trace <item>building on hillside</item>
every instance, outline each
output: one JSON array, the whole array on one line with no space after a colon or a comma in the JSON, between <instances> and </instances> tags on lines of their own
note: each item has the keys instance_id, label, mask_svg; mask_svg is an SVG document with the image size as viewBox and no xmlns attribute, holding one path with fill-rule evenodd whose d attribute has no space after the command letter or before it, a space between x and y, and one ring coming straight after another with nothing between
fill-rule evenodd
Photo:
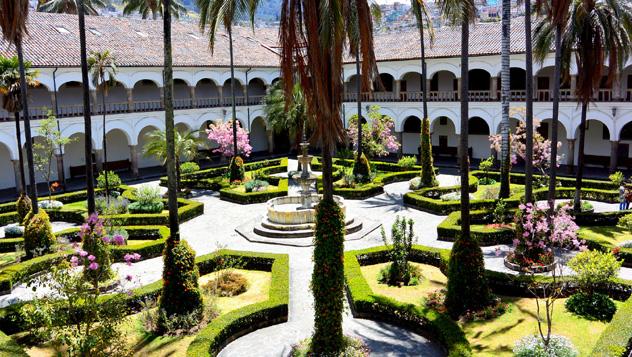
<instances>
[{"instance_id":1,"label":"building on hillside","mask_svg":"<svg viewBox=\"0 0 632 357\"><path fill-rule=\"evenodd\" d=\"M162 23L158 21L90 16L86 18L88 50L112 50L119 68L116 85L111 89L104 106L91 84L92 99L94 154L97 165L138 173L140 168L156 166L161 163L141 155L148 131L164 128L162 64ZM32 13L29 18L29 36L24 42L25 56L39 71L40 86L30 90L30 106L35 136L38 121L50 110L56 112L63 135L75 139L58 153L58 172L66 177L78 177L84 172L84 151L83 114L77 21L76 16ZM228 120L230 116L230 77L227 41L225 34L219 34L214 54L209 53L206 35L200 34L196 24L180 22L173 25L176 124L180 130L202 130L212 122ZM418 153L421 112L421 68L419 58L420 49L417 29L411 28L399 32L379 33L374 40L382 86L375 86L375 93L361 93L365 105L380 104L382 113L394 118L396 132L402 143L402 154ZM278 35L275 28L258 28L254 34L250 28L234 29L235 46L237 118L250 133L254 152L288 152L288 139L269 130L261 102L269 86L279 78ZM620 80L610 86L605 82L596 94L589 112L586 145L586 163L608 169L632 167L632 62L626 65ZM470 155L476 159L490 156L489 134L498 132L501 119L500 90L500 23L482 23L472 27L470 61ZM435 44L427 47L429 115L435 156L450 158L455 156L459 136L460 40L459 30L445 27L437 30ZM574 96L576 77L574 72L569 82L563 85L559 132L564 163L570 165L576 163L580 110ZM526 96L525 85L524 30L520 19L514 19L512 29L511 83L512 127L523 118L521 112ZM0 112L0 189L14 187L17 181L18 149L12 113ZM535 117L542 122L541 131L548 138L552 113L553 56L535 66ZM349 58L344 71L345 88L344 121L356 112L356 75L353 59ZM109 163L103 164L101 114L104 110L108 113L106 126ZM6 56L14 56L14 50L3 43L0 52Z\"/></svg>"}]
</instances>

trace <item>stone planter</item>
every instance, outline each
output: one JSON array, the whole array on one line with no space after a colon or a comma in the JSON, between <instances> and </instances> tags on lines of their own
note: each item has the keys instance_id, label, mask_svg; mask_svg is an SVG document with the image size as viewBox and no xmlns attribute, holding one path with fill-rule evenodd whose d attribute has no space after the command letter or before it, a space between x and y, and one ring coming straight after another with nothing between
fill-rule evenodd
<instances>
[{"instance_id":1,"label":"stone planter","mask_svg":"<svg viewBox=\"0 0 632 357\"><path fill-rule=\"evenodd\" d=\"M542 266L540 265L528 267L524 267L509 261L509 256L504 257L504 266L513 271L521 272L536 273L536 274L541 273L546 273L551 271L556 268L557 262L557 258L552 264Z\"/></svg>"}]
</instances>

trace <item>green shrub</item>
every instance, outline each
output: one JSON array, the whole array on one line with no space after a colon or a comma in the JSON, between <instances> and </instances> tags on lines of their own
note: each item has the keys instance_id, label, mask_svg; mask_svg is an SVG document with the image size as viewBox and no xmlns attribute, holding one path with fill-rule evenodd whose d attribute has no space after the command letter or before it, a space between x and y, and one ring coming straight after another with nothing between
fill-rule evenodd
<instances>
[{"instance_id":1,"label":"green shrub","mask_svg":"<svg viewBox=\"0 0 632 357\"><path fill-rule=\"evenodd\" d=\"M611 282L617 276L622 264L612 253L588 250L579 253L568 262L568 266L576 272L573 278L577 283L579 287L582 291L590 294L594 291L595 287Z\"/></svg>"},{"instance_id":2,"label":"green shrub","mask_svg":"<svg viewBox=\"0 0 632 357\"><path fill-rule=\"evenodd\" d=\"M41 209L35 214L25 226L24 237L24 247L27 258L31 258L53 252L53 245L55 244L56 240L52 230L49 217L45 210Z\"/></svg>"},{"instance_id":3,"label":"green shrub","mask_svg":"<svg viewBox=\"0 0 632 357\"><path fill-rule=\"evenodd\" d=\"M312 350L316 355L328 354L340 351L343 344L342 317L344 306L343 302L344 296L344 268L343 264L344 256L344 214L340 207L335 201L324 199L316 207L315 245L313 255L314 267L312 275L312 291L314 298L314 305L316 318L313 337Z\"/></svg>"},{"instance_id":4,"label":"green shrub","mask_svg":"<svg viewBox=\"0 0 632 357\"><path fill-rule=\"evenodd\" d=\"M168 326L171 330L174 326L169 325L169 320L176 316L188 316L197 318L186 322L193 323L199 323L203 316L203 302L201 293L198 285L199 275L198 268L195 262L195 252L191 249L186 241L177 241L169 240L166 245L164 255L163 286L159 304L160 313L158 320L158 329L163 332L167 331ZM189 329L194 326L175 326L180 329Z\"/></svg>"},{"instance_id":5,"label":"green shrub","mask_svg":"<svg viewBox=\"0 0 632 357\"><path fill-rule=\"evenodd\" d=\"M22 193L20 193L20 197L19 195L17 202L16 200L16 210L18 214L18 219L20 223L25 222L25 219L27 215L32 208L32 203L30 199L26 194Z\"/></svg>"},{"instance_id":6,"label":"green shrub","mask_svg":"<svg viewBox=\"0 0 632 357\"><path fill-rule=\"evenodd\" d=\"M143 185L135 190L134 195L135 201L145 205L155 204L159 202L162 203L162 199L159 187L148 185Z\"/></svg>"},{"instance_id":7,"label":"green shrub","mask_svg":"<svg viewBox=\"0 0 632 357\"><path fill-rule=\"evenodd\" d=\"M588 294L580 292L573 295L566 300L565 305L566 309L571 312L580 316L590 319L609 322L615 314L617 309L615 304L609 296L599 293Z\"/></svg>"},{"instance_id":8,"label":"green shrub","mask_svg":"<svg viewBox=\"0 0 632 357\"><path fill-rule=\"evenodd\" d=\"M353 174L357 182L362 183L366 183L371 181L371 169L369 161L363 152L362 155L354 161L353 170Z\"/></svg>"},{"instance_id":9,"label":"green shrub","mask_svg":"<svg viewBox=\"0 0 632 357\"><path fill-rule=\"evenodd\" d=\"M248 290L248 281L245 276L239 273L231 271L220 273L216 279L210 281L203 289L214 295L224 297L230 297L239 295Z\"/></svg>"},{"instance_id":10,"label":"green shrub","mask_svg":"<svg viewBox=\"0 0 632 357\"><path fill-rule=\"evenodd\" d=\"M398 215L391 229L391 236L390 243L382 226L381 234L384 244L389 250L389 254L391 262L381 273L379 278L380 282L392 285L416 285L420 276L418 271L414 267L409 264L408 259L413 244L416 240L413 230L414 221L411 219L400 218Z\"/></svg>"},{"instance_id":11,"label":"green shrub","mask_svg":"<svg viewBox=\"0 0 632 357\"><path fill-rule=\"evenodd\" d=\"M618 222L618 226L619 226L629 231L632 231L632 214L626 214L626 215L619 218Z\"/></svg>"},{"instance_id":12,"label":"green shrub","mask_svg":"<svg viewBox=\"0 0 632 357\"><path fill-rule=\"evenodd\" d=\"M624 174L620 171L617 171L608 176L610 180L614 185L618 186L622 185L625 179L625 178Z\"/></svg>"},{"instance_id":13,"label":"green shrub","mask_svg":"<svg viewBox=\"0 0 632 357\"><path fill-rule=\"evenodd\" d=\"M255 192L259 192L266 191L269 185L270 184L266 181L256 180L252 180L247 182L244 184L245 191L246 193Z\"/></svg>"},{"instance_id":14,"label":"green shrub","mask_svg":"<svg viewBox=\"0 0 632 357\"><path fill-rule=\"evenodd\" d=\"M630 343L630 336L632 336L632 319L629 317L632 316L632 298L628 298L619 308L617 312L599 338L590 356L601 357L621 357L625 355L626 349L629 353L631 347Z\"/></svg>"},{"instance_id":15,"label":"green shrub","mask_svg":"<svg viewBox=\"0 0 632 357\"><path fill-rule=\"evenodd\" d=\"M237 181L244 181L245 175L245 171L243 159L239 156L235 156L231 161L229 165L230 181L231 183Z\"/></svg>"},{"instance_id":16,"label":"green shrub","mask_svg":"<svg viewBox=\"0 0 632 357\"><path fill-rule=\"evenodd\" d=\"M180 172L182 175L191 174L200 170L200 166L197 163L193 162L185 162L180 165Z\"/></svg>"},{"instance_id":17,"label":"green shrub","mask_svg":"<svg viewBox=\"0 0 632 357\"><path fill-rule=\"evenodd\" d=\"M492 168L494 164L494 158L490 156L486 159L481 161L479 165L479 169L482 171L484 176L478 181L482 185L491 185L497 182L493 179L489 177L489 173Z\"/></svg>"},{"instance_id":18,"label":"green shrub","mask_svg":"<svg viewBox=\"0 0 632 357\"><path fill-rule=\"evenodd\" d=\"M502 199L499 199L494 209L493 214L493 220L495 223L504 224L509 220L508 211L506 202Z\"/></svg>"},{"instance_id":19,"label":"green shrub","mask_svg":"<svg viewBox=\"0 0 632 357\"><path fill-rule=\"evenodd\" d=\"M417 163L417 159L413 156L404 156L400 159L399 159L397 165L407 170L413 168L416 164Z\"/></svg>"},{"instance_id":20,"label":"green shrub","mask_svg":"<svg viewBox=\"0 0 632 357\"><path fill-rule=\"evenodd\" d=\"M105 189L105 179L107 175L109 189L116 188L122 185L122 181L119 176L119 175L112 171L103 171L98 175L97 180L97 187L101 189Z\"/></svg>"},{"instance_id":21,"label":"green shrub","mask_svg":"<svg viewBox=\"0 0 632 357\"><path fill-rule=\"evenodd\" d=\"M584 212L589 212L594 211L594 207L591 203L587 201L582 200L580 201L581 207L581 211ZM556 208L559 210L563 207L567 206L572 210L573 206L573 202L571 201L565 201L557 204Z\"/></svg>"},{"instance_id":22,"label":"green shrub","mask_svg":"<svg viewBox=\"0 0 632 357\"><path fill-rule=\"evenodd\" d=\"M133 202L127 206L128 211L135 214L139 213L141 214L144 213L159 213L163 211L164 206L163 202L144 203L138 202Z\"/></svg>"},{"instance_id":23,"label":"green shrub","mask_svg":"<svg viewBox=\"0 0 632 357\"><path fill-rule=\"evenodd\" d=\"M448 278L446 300L446 306L451 316L457 318L467 311L477 311L489 305L491 299L491 295L485 275L485 271L482 250L474 240L469 237L460 237L453 245L449 261L448 272Z\"/></svg>"},{"instance_id":24,"label":"green shrub","mask_svg":"<svg viewBox=\"0 0 632 357\"><path fill-rule=\"evenodd\" d=\"M16 225L12 225L4 228L4 238L15 238L22 237L24 234L24 228L20 226Z\"/></svg>"},{"instance_id":25,"label":"green shrub","mask_svg":"<svg viewBox=\"0 0 632 357\"><path fill-rule=\"evenodd\" d=\"M95 204L96 210L100 215L104 215L121 214L127 213L129 202L125 197L119 195L115 197L110 195L109 199L104 196L99 196L95 197Z\"/></svg>"}]
</instances>

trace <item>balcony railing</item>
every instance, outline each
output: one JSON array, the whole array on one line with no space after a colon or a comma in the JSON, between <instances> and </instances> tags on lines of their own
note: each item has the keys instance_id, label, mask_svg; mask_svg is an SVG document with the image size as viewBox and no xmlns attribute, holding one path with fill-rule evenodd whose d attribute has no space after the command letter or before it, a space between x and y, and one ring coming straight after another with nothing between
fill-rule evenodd
<instances>
[{"instance_id":1,"label":"balcony railing","mask_svg":"<svg viewBox=\"0 0 632 357\"><path fill-rule=\"evenodd\" d=\"M100 115L104 113L109 114L116 114L134 112L148 112L165 110L161 100L153 100L151 101L134 101L131 106L128 102L120 103L106 103L105 107L101 104L93 104L91 111L92 115ZM225 97L223 102L218 98L197 98L193 100L189 98L174 100L174 109L179 110L201 108L211 108L231 105L231 97ZM83 115L83 105L78 104L76 105L59 105L57 118L79 117ZM42 119L47 117L52 108L48 107L33 107L29 109L31 119ZM257 105L262 104L264 95L248 96L247 105ZM12 117L5 111L0 109L0 120L8 120ZM236 105L241 106L246 105L246 97L236 97Z\"/></svg>"}]
</instances>

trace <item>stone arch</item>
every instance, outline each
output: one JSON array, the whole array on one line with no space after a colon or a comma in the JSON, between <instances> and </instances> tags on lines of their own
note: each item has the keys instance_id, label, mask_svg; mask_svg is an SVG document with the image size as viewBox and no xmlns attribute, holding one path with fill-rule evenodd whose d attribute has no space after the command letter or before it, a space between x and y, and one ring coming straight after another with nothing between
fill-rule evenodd
<instances>
[{"instance_id":1,"label":"stone arch","mask_svg":"<svg viewBox=\"0 0 632 357\"><path fill-rule=\"evenodd\" d=\"M250 143L253 148L252 151L255 152L261 152L268 151L269 148L268 143L268 138L266 124L265 120L262 116L258 116L251 122L250 135Z\"/></svg>"},{"instance_id":2,"label":"stone arch","mask_svg":"<svg viewBox=\"0 0 632 357\"><path fill-rule=\"evenodd\" d=\"M57 93L58 111L59 117L66 117L79 116L83 114L83 84L79 81L68 81L60 85L59 85Z\"/></svg>"},{"instance_id":3,"label":"stone arch","mask_svg":"<svg viewBox=\"0 0 632 357\"><path fill-rule=\"evenodd\" d=\"M9 159L12 160L17 160L18 158L18 154L16 138L13 134L13 136L4 131L0 131L0 143L6 146L7 149L9 154ZM22 142L24 143L24 139Z\"/></svg>"},{"instance_id":4,"label":"stone arch","mask_svg":"<svg viewBox=\"0 0 632 357\"><path fill-rule=\"evenodd\" d=\"M402 152L404 154L418 154L421 141L420 134L421 136L421 121L420 117L414 116L412 115L405 118L402 123L402 134L401 138Z\"/></svg>"},{"instance_id":5,"label":"stone arch","mask_svg":"<svg viewBox=\"0 0 632 357\"><path fill-rule=\"evenodd\" d=\"M174 81L179 80L185 83L188 87L193 86L196 84L195 75L190 72L182 71L174 71L173 76Z\"/></svg>"},{"instance_id":6,"label":"stone arch","mask_svg":"<svg viewBox=\"0 0 632 357\"><path fill-rule=\"evenodd\" d=\"M435 109L430 111L429 116L431 119L431 123L430 128L432 133L435 123L439 118L444 117L452 123L452 125L455 129L455 134L460 134L460 124L457 118L459 118L460 114L453 111L445 108Z\"/></svg>"},{"instance_id":7,"label":"stone arch","mask_svg":"<svg viewBox=\"0 0 632 357\"><path fill-rule=\"evenodd\" d=\"M597 121L604 125L608 132L610 140L614 140L616 133L615 127L615 123L611 116L600 111L589 111L587 115L587 121ZM579 117L573 121L572 126L570 126L570 133L568 134L573 134L572 138L578 139L579 137L578 131L581 123L581 118Z\"/></svg>"},{"instance_id":8,"label":"stone arch","mask_svg":"<svg viewBox=\"0 0 632 357\"><path fill-rule=\"evenodd\" d=\"M17 186L16 179L15 168L11 160L17 160L17 158L13 157L18 155L13 152L11 145L7 145L7 142L3 141L0 141L0 189L10 188ZM26 172L26 166L25 169Z\"/></svg>"},{"instance_id":9,"label":"stone arch","mask_svg":"<svg viewBox=\"0 0 632 357\"><path fill-rule=\"evenodd\" d=\"M162 94L161 88L158 83L150 79L142 79L135 83L132 90L134 101L134 111L154 111L160 109L162 106L161 100Z\"/></svg>"},{"instance_id":10,"label":"stone arch","mask_svg":"<svg viewBox=\"0 0 632 357\"><path fill-rule=\"evenodd\" d=\"M431 100L433 95L441 99L445 98L450 99L454 97L454 93L457 89L457 80L458 76L454 75L451 71L445 70L441 70L435 72L427 78L430 80L430 86L428 89Z\"/></svg>"},{"instance_id":11,"label":"stone arch","mask_svg":"<svg viewBox=\"0 0 632 357\"><path fill-rule=\"evenodd\" d=\"M447 116L438 116L433 120L431 122L431 140L433 148L433 154L437 156L456 157L458 144L458 127L453 119Z\"/></svg>"},{"instance_id":12,"label":"stone arch","mask_svg":"<svg viewBox=\"0 0 632 357\"><path fill-rule=\"evenodd\" d=\"M485 69L481 68L470 68L469 73L468 71L469 77L469 91L488 91L492 90L491 85L491 72Z\"/></svg>"},{"instance_id":13,"label":"stone arch","mask_svg":"<svg viewBox=\"0 0 632 357\"><path fill-rule=\"evenodd\" d=\"M428 63L428 79L432 78L436 73L443 71L451 73L455 78L460 78L460 66L457 64L453 64L446 62L442 62L444 61L438 62L433 61L430 63Z\"/></svg>"},{"instance_id":14,"label":"stone arch","mask_svg":"<svg viewBox=\"0 0 632 357\"><path fill-rule=\"evenodd\" d=\"M163 86L163 80L162 73L158 71L154 72L142 71L144 72L137 72L132 74L130 83L131 85L127 88L132 88L139 82L144 80L153 82L159 88Z\"/></svg>"},{"instance_id":15,"label":"stone arch","mask_svg":"<svg viewBox=\"0 0 632 357\"><path fill-rule=\"evenodd\" d=\"M139 160L138 164L139 168L160 166L163 164L161 160L145 154L144 149L145 145L149 142L148 134L152 131L157 130L165 130L157 123L147 121L141 128L138 132L136 137L137 141L137 151L139 156Z\"/></svg>"},{"instance_id":16,"label":"stone arch","mask_svg":"<svg viewBox=\"0 0 632 357\"><path fill-rule=\"evenodd\" d=\"M147 127L152 127L156 129L163 130L165 130L165 125L164 120L160 120L159 118L153 117L147 117L140 119L135 125L135 136L138 138L141 132Z\"/></svg>"},{"instance_id":17,"label":"stone arch","mask_svg":"<svg viewBox=\"0 0 632 357\"><path fill-rule=\"evenodd\" d=\"M130 137L129 133L119 128L113 128L108 130L106 134L107 154L107 161L110 163L117 161L130 160L130 152L129 145L132 145L131 137ZM105 165L104 168L108 168Z\"/></svg>"}]
</instances>

